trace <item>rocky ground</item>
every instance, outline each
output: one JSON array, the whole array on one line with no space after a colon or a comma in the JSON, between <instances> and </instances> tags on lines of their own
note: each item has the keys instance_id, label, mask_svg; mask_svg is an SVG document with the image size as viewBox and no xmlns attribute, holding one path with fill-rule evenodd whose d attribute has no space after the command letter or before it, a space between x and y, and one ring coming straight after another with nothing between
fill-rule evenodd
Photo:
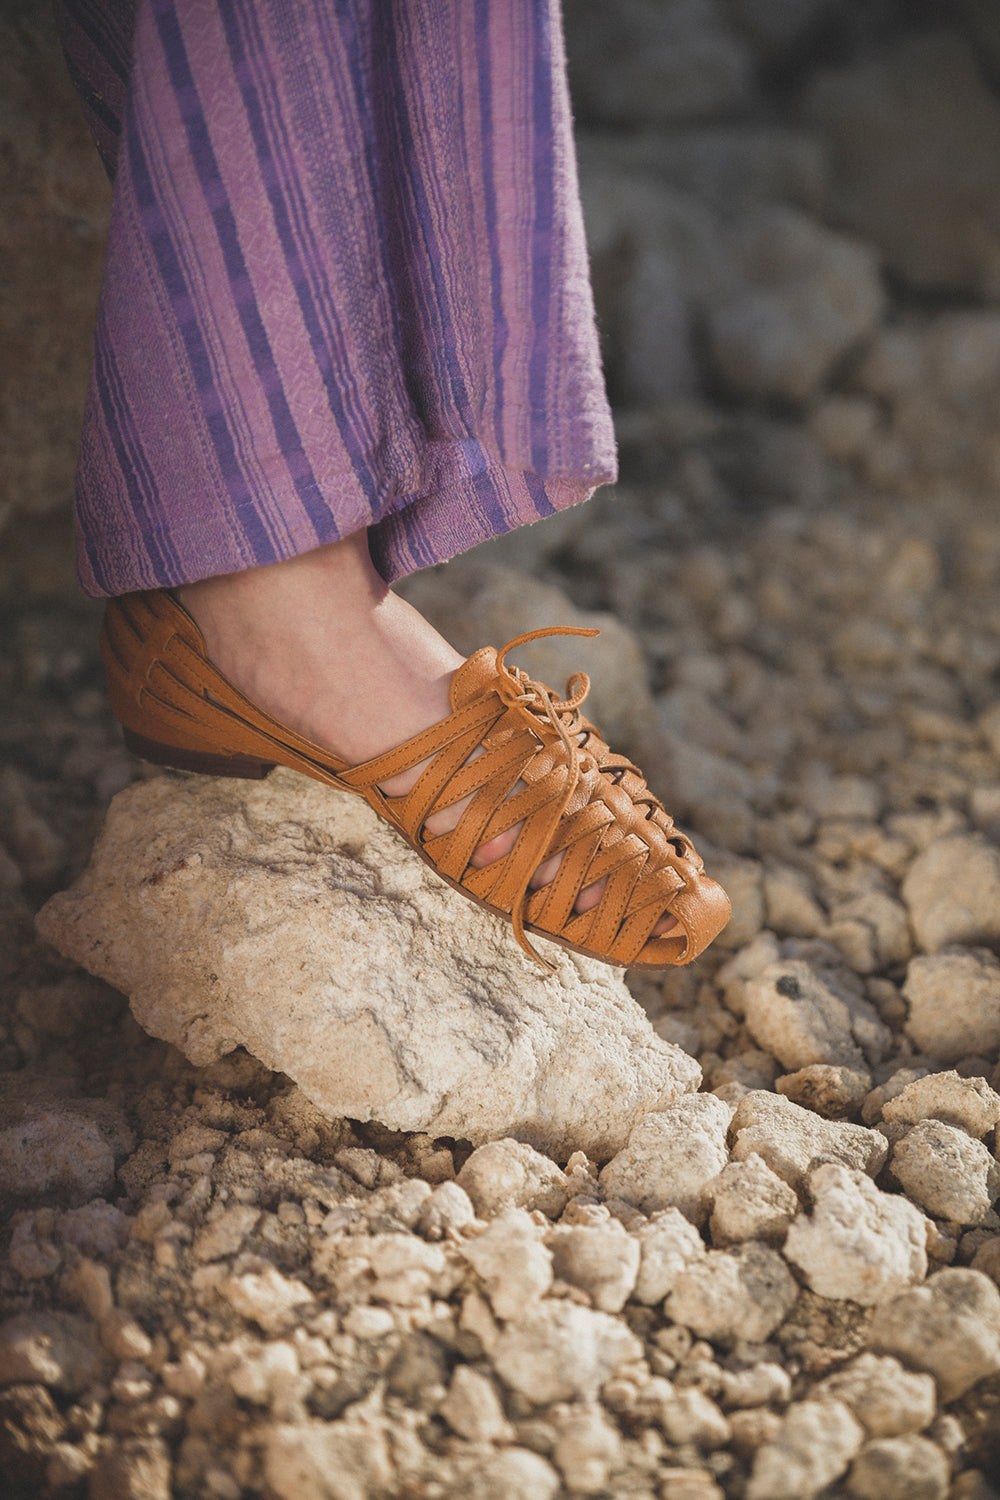
<instances>
[{"instance_id":1,"label":"rocky ground","mask_svg":"<svg viewBox=\"0 0 1000 1500\"><path fill-rule=\"evenodd\" d=\"M68 350L99 234L67 105L31 116L29 84L52 49L29 4L1 19L33 134L0 121L22 213L1 226L30 287L43 275L16 232L23 223L60 266L79 242L83 280L49 277L17 373L43 392L10 451L17 481L0 556L0 1070L0 1471L11 1499L535 1500L584 1494L645 1500L995 1500L1000 1463L1000 598L999 351L1000 42L989 6L707 1L568 5L588 221L624 462L619 490L411 587L464 649L585 610L614 616L592 660L598 718L635 752L734 898L734 921L692 968L628 981L659 1034L700 1061L703 1085L644 1118L610 1159L391 1131L320 1113L295 1085L240 1051L202 1068L139 1030L122 996L40 943L32 916L83 869L111 797L142 773L122 749L102 698L94 611L68 585L64 463L78 386L47 381Z\"/></svg>"}]
</instances>

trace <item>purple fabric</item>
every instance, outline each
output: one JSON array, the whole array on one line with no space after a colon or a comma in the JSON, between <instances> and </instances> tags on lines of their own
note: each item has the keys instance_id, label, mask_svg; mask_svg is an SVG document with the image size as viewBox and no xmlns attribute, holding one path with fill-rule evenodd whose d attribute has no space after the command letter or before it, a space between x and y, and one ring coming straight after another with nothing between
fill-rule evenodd
<instances>
[{"instance_id":1,"label":"purple fabric","mask_svg":"<svg viewBox=\"0 0 1000 1500\"><path fill-rule=\"evenodd\" d=\"M390 580L576 502L614 476L614 443L600 368L578 196L558 0L107 0L61 0L63 45L115 188L78 475L77 516L80 584L95 595L177 583L278 560L368 527L375 563Z\"/></svg>"}]
</instances>

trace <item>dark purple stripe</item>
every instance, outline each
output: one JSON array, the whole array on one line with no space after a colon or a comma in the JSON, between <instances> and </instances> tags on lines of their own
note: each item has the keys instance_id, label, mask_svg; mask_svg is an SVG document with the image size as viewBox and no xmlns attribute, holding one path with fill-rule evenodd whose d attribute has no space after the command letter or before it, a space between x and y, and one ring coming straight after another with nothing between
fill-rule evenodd
<instances>
[{"instance_id":1,"label":"dark purple stripe","mask_svg":"<svg viewBox=\"0 0 1000 1500\"><path fill-rule=\"evenodd\" d=\"M531 453L534 470L544 472L548 462L550 435L548 429L548 373L550 354L550 307L552 288L554 169L552 153L554 119L551 69L554 65L551 10L546 0L533 0L537 17L535 61L532 93L533 107L533 165L534 211L531 254L533 343L529 366L528 395L532 425Z\"/></svg>"},{"instance_id":2,"label":"dark purple stripe","mask_svg":"<svg viewBox=\"0 0 1000 1500\"><path fill-rule=\"evenodd\" d=\"M233 214L220 173L174 9L169 0L154 0L156 22L191 154L216 231L232 293L233 305L237 309L260 385L265 394L280 449L297 495L317 530L329 523L329 507L325 504L305 452L285 394L282 376L273 356L248 273ZM232 461L232 445L227 441L227 458Z\"/></svg>"},{"instance_id":3,"label":"dark purple stripe","mask_svg":"<svg viewBox=\"0 0 1000 1500\"><path fill-rule=\"evenodd\" d=\"M476 0L475 25L479 87L482 172L490 267L491 307L493 327L492 347L494 383L494 411L502 410L504 387L502 365L507 344L508 330L503 310L499 249L497 233L497 206L493 162L494 147L492 109L492 61L489 49L489 24L490 0Z\"/></svg>"}]
</instances>

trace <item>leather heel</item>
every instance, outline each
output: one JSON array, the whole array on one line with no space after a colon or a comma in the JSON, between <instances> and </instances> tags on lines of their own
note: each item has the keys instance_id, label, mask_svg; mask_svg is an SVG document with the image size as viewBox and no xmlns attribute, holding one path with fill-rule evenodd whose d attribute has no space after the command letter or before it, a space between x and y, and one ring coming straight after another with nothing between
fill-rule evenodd
<instances>
[{"instance_id":1,"label":"leather heel","mask_svg":"<svg viewBox=\"0 0 1000 1500\"><path fill-rule=\"evenodd\" d=\"M264 779L274 767L275 762L266 762L255 757L243 754L230 755L182 749L161 744L123 727L123 735L126 746L133 754L151 763L174 769L210 775L248 779Z\"/></svg>"}]
</instances>

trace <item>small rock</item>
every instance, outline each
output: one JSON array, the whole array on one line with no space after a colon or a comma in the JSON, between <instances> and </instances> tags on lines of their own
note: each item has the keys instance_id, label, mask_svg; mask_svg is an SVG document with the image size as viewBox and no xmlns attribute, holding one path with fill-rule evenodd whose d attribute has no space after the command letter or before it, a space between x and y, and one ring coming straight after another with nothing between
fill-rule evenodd
<instances>
[{"instance_id":1,"label":"small rock","mask_svg":"<svg viewBox=\"0 0 1000 1500\"><path fill-rule=\"evenodd\" d=\"M509 1441L513 1434L513 1429L507 1420L495 1387L487 1374L467 1365L460 1364L454 1369L447 1396L438 1409L438 1413L459 1436L471 1442Z\"/></svg>"},{"instance_id":2,"label":"small rock","mask_svg":"<svg viewBox=\"0 0 1000 1500\"><path fill-rule=\"evenodd\" d=\"M814 394L833 365L877 323L883 300L877 258L870 247L835 233L792 209L771 205L751 213L730 239L733 283L731 290L708 308L711 356L716 369L736 391L758 397L803 401Z\"/></svg>"},{"instance_id":3,"label":"small rock","mask_svg":"<svg viewBox=\"0 0 1000 1500\"><path fill-rule=\"evenodd\" d=\"M745 986L746 1025L754 1040L791 1071L817 1063L839 1065L854 1069L864 1068L864 1057L854 1038L850 1011L844 1000L827 986L805 960L786 959L770 965Z\"/></svg>"},{"instance_id":4,"label":"small rock","mask_svg":"<svg viewBox=\"0 0 1000 1500\"><path fill-rule=\"evenodd\" d=\"M789 1101L763 1091L752 1091L739 1100L732 1122L733 1160L743 1160L756 1152L778 1176L794 1188L799 1187L807 1173L820 1160L833 1160L875 1176L884 1164L888 1150L886 1141L878 1132L847 1122L827 1121Z\"/></svg>"},{"instance_id":5,"label":"small rock","mask_svg":"<svg viewBox=\"0 0 1000 1500\"><path fill-rule=\"evenodd\" d=\"M24 1382L35 1382L68 1394L76 1394L99 1380L106 1363L97 1344L94 1327L87 1321L70 1313L43 1311L19 1313L0 1324L0 1386Z\"/></svg>"},{"instance_id":6,"label":"small rock","mask_svg":"<svg viewBox=\"0 0 1000 1500\"><path fill-rule=\"evenodd\" d=\"M866 1071L827 1064L812 1064L793 1073L776 1078L774 1087L779 1094L829 1119L840 1119L857 1114L871 1087L871 1075Z\"/></svg>"},{"instance_id":7,"label":"small rock","mask_svg":"<svg viewBox=\"0 0 1000 1500\"><path fill-rule=\"evenodd\" d=\"M907 1370L892 1356L865 1352L818 1383L811 1393L818 1399L835 1399L848 1405L872 1438L892 1437L921 1431L933 1421L936 1408L936 1389L932 1375Z\"/></svg>"},{"instance_id":8,"label":"small rock","mask_svg":"<svg viewBox=\"0 0 1000 1500\"><path fill-rule=\"evenodd\" d=\"M854 1459L846 1484L848 1492L856 1500L944 1500L949 1488L950 1464L942 1450L928 1439L912 1435L876 1440L865 1445Z\"/></svg>"},{"instance_id":9,"label":"small rock","mask_svg":"<svg viewBox=\"0 0 1000 1500\"><path fill-rule=\"evenodd\" d=\"M596 1403L571 1407L558 1415L554 1424L558 1433L552 1454L553 1460L561 1472L567 1489L573 1494L598 1494L606 1491L610 1472L622 1462L623 1446L619 1431L609 1420L600 1405Z\"/></svg>"},{"instance_id":10,"label":"small rock","mask_svg":"<svg viewBox=\"0 0 1000 1500\"><path fill-rule=\"evenodd\" d=\"M165 1442L157 1438L125 1438L103 1452L97 1460L90 1475L89 1500L171 1500L171 1466L169 1450Z\"/></svg>"},{"instance_id":11,"label":"small rock","mask_svg":"<svg viewBox=\"0 0 1000 1500\"><path fill-rule=\"evenodd\" d=\"M808 1500L845 1473L864 1440L864 1430L844 1403L834 1400L796 1402L788 1408L773 1440L761 1446L755 1454L750 1481L746 1490L747 1500Z\"/></svg>"},{"instance_id":12,"label":"small rock","mask_svg":"<svg viewBox=\"0 0 1000 1500\"><path fill-rule=\"evenodd\" d=\"M704 1222L712 1199L707 1186L727 1162L726 1138L731 1116L731 1108L711 1094L695 1094L644 1117L633 1129L627 1145L604 1168L599 1177L604 1193L640 1207L646 1213L674 1205L696 1225Z\"/></svg>"},{"instance_id":13,"label":"small rock","mask_svg":"<svg viewBox=\"0 0 1000 1500\"><path fill-rule=\"evenodd\" d=\"M760 1156L752 1153L744 1158L728 1162L714 1182L710 1230L713 1243L717 1248L753 1239L779 1246L800 1206L795 1192L769 1168Z\"/></svg>"},{"instance_id":14,"label":"small rock","mask_svg":"<svg viewBox=\"0 0 1000 1500\"><path fill-rule=\"evenodd\" d=\"M220 1285L222 1294L238 1314L257 1323L265 1333L279 1333L285 1331L295 1320L296 1309L314 1301L313 1294L304 1283L284 1276L273 1267L268 1267L260 1272L230 1276Z\"/></svg>"},{"instance_id":15,"label":"small rock","mask_svg":"<svg viewBox=\"0 0 1000 1500\"><path fill-rule=\"evenodd\" d=\"M908 967L903 993L910 1007L906 1030L921 1051L948 1063L972 1054L995 1055L1000 1048L1000 963L988 949L957 949L914 958Z\"/></svg>"},{"instance_id":16,"label":"small rock","mask_svg":"<svg viewBox=\"0 0 1000 1500\"><path fill-rule=\"evenodd\" d=\"M488 1219L510 1208L537 1209L553 1219L558 1218L570 1196L571 1186L563 1172L548 1158L524 1143L508 1138L481 1145L467 1158L455 1182L467 1194L478 1216Z\"/></svg>"},{"instance_id":17,"label":"small rock","mask_svg":"<svg viewBox=\"0 0 1000 1500\"><path fill-rule=\"evenodd\" d=\"M784 1406L789 1402L791 1395L791 1378L782 1366L766 1361L761 1361L747 1368L734 1372L724 1371L721 1390L721 1404L726 1409L742 1409L773 1405Z\"/></svg>"},{"instance_id":18,"label":"small rock","mask_svg":"<svg viewBox=\"0 0 1000 1500\"><path fill-rule=\"evenodd\" d=\"M50 1104L27 1103L0 1110L0 1199L9 1205L54 1198L68 1204L79 1204L98 1197L106 1197L114 1191L116 1157L120 1159L132 1146L132 1135L119 1111L99 1100L61 1100Z\"/></svg>"},{"instance_id":19,"label":"small rock","mask_svg":"<svg viewBox=\"0 0 1000 1500\"><path fill-rule=\"evenodd\" d=\"M541 1241L541 1233L529 1214L522 1209L511 1209L497 1216L482 1234L462 1245L462 1254L474 1269L484 1285L494 1313L500 1320L509 1321L521 1316L547 1292L553 1280L553 1256Z\"/></svg>"},{"instance_id":20,"label":"small rock","mask_svg":"<svg viewBox=\"0 0 1000 1500\"><path fill-rule=\"evenodd\" d=\"M1000 1120L1000 1096L989 1086L984 1078L966 1078L953 1071L925 1075L908 1083L882 1105L883 1119L915 1124L930 1118L955 1126L980 1139Z\"/></svg>"},{"instance_id":21,"label":"small rock","mask_svg":"<svg viewBox=\"0 0 1000 1500\"><path fill-rule=\"evenodd\" d=\"M914 1367L930 1372L937 1382L942 1402L950 1403L978 1381L1000 1371L1000 1290L985 1276L971 1269L947 1267L933 1274L923 1286L906 1291L877 1307L866 1338L871 1349L894 1354Z\"/></svg>"},{"instance_id":22,"label":"small rock","mask_svg":"<svg viewBox=\"0 0 1000 1500\"><path fill-rule=\"evenodd\" d=\"M765 1342L784 1319L797 1298L798 1288L779 1255L767 1246L748 1241L736 1251L710 1251L679 1275L665 1304L666 1314L675 1322L691 1329L698 1337L728 1345L742 1338L752 1343Z\"/></svg>"},{"instance_id":23,"label":"small rock","mask_svg":"<svg viewBox=\"0 0 1000 1500\"><path fill-rule=\"evenodd\" d=\"M493 1365L506 1384L538 1405L576 1399L591 1400L619 1365L641 1358L642 1345L623 1322L606 1314L565 1302L545 1301L523 1321L511 1324L501 1333L492 1352Z\"/></svg>"},{"instance_id":24,"label":"small rock","mask_svg":"<svg viewBox=\"0 0 1000 1500\"><path fill-rule=\"evenodd\" d=\"M959 834L935 842L916 857L903 883L902 891L920 947L927 953L935 953L950 944L992 943L1000 937L1000 850L980 835Z\"/></svg>"},{"instance_id":25,"label":"small rock","mask_svg":"<svg viewBox=\"0 0 1000 1500\"><path fill-rule=\"evenodd\" d=\"M891 1164L892 1172L909 1196L933 1217L964 1225L980 1224L988 1214L1000 1191L1000 1168L983 1143L971 1137L961 1128L933 1119L924 1119L914 1125L894 1147Z\"/></svg>"},{"instance_id":26,"label":"small rock","mask_svg":"<svg viewBox=\"0 0 1000 1500\"><path fill-rule=\"evenodd\" d=\"M119 1361L148 1361L153 1353L153 1343L140 1324L123 1309L113 1308L107 1313L100 1326L101 1341L105 1349Z\"/></svg>"},{"instance_id":27,"label":"small rock","mask_svg":"<svg viewBox=\"0 0 1000 1500\"><path fill-rule=\"evenodd\" d=\"M367 1500L370 1495L393 1483L394 1472L382 1427L367 1409L367 1402L358 1402L349 1416L337 1421L271 1425L264 1433L264 1465L267 1483L278 1500L354 1500ZM331 1476L336 1476L336 1489L331 1489Z\"/></svg>"},{"instance_id":28,"label":"small rock","mask_svg":"<svg viewBox=\"0 0 1000 1500\"><path fill-rule=\"evenodd\" d=\"M213 1261L237 1253L261 1216L259 1209L251 1204L229 1204L208 1220L196 1236L192 1245L192 1257L199 1262Z\"/></svg>"},{"instance_id":29,"label":"small rock","mask_svg":"<svg viewBox=\"0 0 1000 1500\"><path fill-rule=\"evenodd\" d=\"M784 936L811 937L819 935L826 927L826 915L814 896L808 881L800 871L782 866L768 868L764 876L764 890L766 901L766 916L768 928Z\"/></svg>"},{"instance_id":30,"label":"small rock","mask_svg":"<svg viewBox=\"0 0 1000 1500\"><path fill-rule=\"evenodd\" d=\"M543 1457L522 1447L511 1447L478 1460L475 1467L448 1492L448 1500L553 1500L560 1487L559 1474Z\"/></svg>"},{"instance_id":31,"label":"small rock","mask_svg":"<svg viewBox=\"0 0 1000 1500\"><path fill-rule=\"evenodd\" d=\"M812 1215L798 1217L789 1229L783 1255L802 1271L809 1287L824 1298L846 1299L863 1306L872 1306L903 1288L921 1281L927 1272L927 1222L917 1208L903 1198L880 1192L865 1174L831 1163L818 1167L808 1178L814 1205Z\"/></svg>"},{"instance_id":32,"label":"small rock","mask_svg":"<svg viewBox=\"0 0 1000 1500\"><path fill-rule=\"evenodd\" d=\"M547 1238L552 1254L552 1268L556 1277L586 1292L595 1308L608 1313L620 1312L634 1289L640 1263L640 1245L617 1220L612 1220L604 1225L556 1227Z\"/></svg>"},{"instance_id":33,"label":"small rock","mask_svg":"<svg viewBox=\"0 0 1000 1500\"><path fill-rule=\"evenodd\" d=\"M637 1302L649 1306L657 1305L669 1294L681 1272L694 1262L704 1257L705 1245L700 1235L687 1218L674 1207L654 1213L633 1235L639 1245L641 1258L632 1297Z\"/></svg>"},{"instance_id":34,"label":"small rock","mask_svg":"<svg viewBox=\"0 0 1000 1500\"><path fill-rule=\"evenodd\" d=\"M434 1188L421 1207L417 1227L424 1236L432 1240L455 1236L470 1226L475 1221L475 1211L469 1195L456 1181L445 1181Z\"/></svg>"},{"instance_id":35,"label":"small rock","mask_svg":"<svg viewBox=\"0 0 1000 1500\"><path fill-rule=\"evenodd\" d=\"M668 1442L676 1446L691 1444L698 1448L708 1451L722 1447L728 1442L731 1434L730 1424L713 1400L698 1388L691 1386L679 1390L673 1399L664 1403L658 1414L658 1422Z\"/></svg>"}]
</instances>

